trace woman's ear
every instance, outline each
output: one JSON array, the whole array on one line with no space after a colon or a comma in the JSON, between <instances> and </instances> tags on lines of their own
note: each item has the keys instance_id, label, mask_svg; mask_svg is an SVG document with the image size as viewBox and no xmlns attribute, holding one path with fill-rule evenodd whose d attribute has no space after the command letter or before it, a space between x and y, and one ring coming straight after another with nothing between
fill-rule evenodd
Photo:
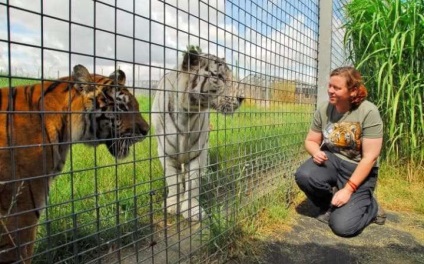
<instances>
[{"instance_id":1,"label":"woman's ear","mask_svg":"<svg viewBox=\"0 0 424 264\"><path fill-rule=\"evenodd\" d=\"M350 92L350 97L353 98L357 97L358 93L358 88L353 88Z\"/></svg>"}]
</instances>

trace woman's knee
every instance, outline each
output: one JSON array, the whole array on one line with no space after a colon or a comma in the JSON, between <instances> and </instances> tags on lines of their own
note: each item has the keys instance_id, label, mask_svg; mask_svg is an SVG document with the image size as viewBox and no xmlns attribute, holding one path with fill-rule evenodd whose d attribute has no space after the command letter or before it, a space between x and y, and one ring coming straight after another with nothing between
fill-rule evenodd
<instances>
[{"instance_id":1,"label":"woman's knee","mask_svg":"<svg viewBox=\"0 0 424 264\"><path fill-rule=\"evenodd\" d=\"M330 224L330 228L332 229L333 233L337 235L337 236L344 237L352 237L356 235L357 235L358 232L353 230L349 227L345 225L335 224Z\"/></svg>"},{"instance_id":2,"label":"woman's knee","mask_svg":"<svg viewBox=\"0 0 424 264\"><path fill-rule=\"evenodd\" d=\"M307 170L302 166L298 168L298 169L295 173L295 180L297 184L299 187L308 186L310 185L311 176L312 176L309 170Z\"/></svg>"},{"instance_id":3,"label":"woman's knee","mask_svg":"<svg viewBox=\"0 0 424 264\"><path fill-rule=\"evenodd\" d=\"M359 225L359 221L353 217L350 217L338 214L333 212L331 216L330 215L329 225L334 234L335 234L341 237L352 237L357 235L364 229Z\"/></svg>"}]
</instances>

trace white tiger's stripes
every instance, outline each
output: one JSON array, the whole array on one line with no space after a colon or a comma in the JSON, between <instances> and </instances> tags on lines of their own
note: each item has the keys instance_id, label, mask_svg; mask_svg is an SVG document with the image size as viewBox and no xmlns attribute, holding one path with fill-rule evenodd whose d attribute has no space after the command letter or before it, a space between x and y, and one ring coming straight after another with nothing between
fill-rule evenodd
<instances>
[{"instance_id":1,"label":"white tiger's stripes","mask_svg":"<svg viewBox=\"0 0 424 264\"><path fill-rule=\"evenodd\" d=\"M207 155L209 131L209 109L213 108L225 114L234 112L243 102L242 93L238 91L238 86L232 82L232 73L223 59L209 54L199 54L195 52L185 54L183 62L176 70L165 75L160 82L152 106L152 121L158 140L158 154L165 174L168 191L166 205L168 213L176 214L181 213L187 219L197 221L206 216L204 211L199 204L199 181L203 170L207 164Z\"/></svg>"}]
</instances>

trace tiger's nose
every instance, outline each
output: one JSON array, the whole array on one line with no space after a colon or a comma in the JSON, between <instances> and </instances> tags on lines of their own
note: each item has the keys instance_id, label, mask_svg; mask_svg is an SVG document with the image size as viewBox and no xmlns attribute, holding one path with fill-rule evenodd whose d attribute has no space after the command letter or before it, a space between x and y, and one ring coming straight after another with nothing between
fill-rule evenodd
<instances>
[{"instance_id":1,"label":"tiger's nose","mask_svg":"<svg viewBox=\"0 0 424 264\"><path fill-rule=\"evenodd\" d=\"M143 134L141 135L146 136L148 134L150 127L147 123L148 122L142 122L144 123L139 123L137 126L137 134Z\"/></svg>"},{"instance_id":2,"label":"tiger's nose","mask_svg":"<svg viewBox=\"0 0 424 264\"><path fill-rule=\"evenodd\" d=\"M140 122L135 122L135 125L133 127L134 130L133 130L135 134L145 136L148 134L150 127L146 121L142 118L138 121Z\"/></svg>"}]
</instances>

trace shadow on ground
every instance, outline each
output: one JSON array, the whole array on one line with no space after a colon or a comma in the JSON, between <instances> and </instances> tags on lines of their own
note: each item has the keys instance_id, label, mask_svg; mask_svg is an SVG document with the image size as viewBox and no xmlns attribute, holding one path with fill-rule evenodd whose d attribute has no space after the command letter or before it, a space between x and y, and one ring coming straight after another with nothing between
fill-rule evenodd
<instances>
[{"instance_id":1,"label":"shadow on ground","mask_svg":"<svg viewBox=\"0 0 424 264\"><path fill-rule=\"evenodd\" d=\"M371 224L358 236L351 238L342 238L334 235L326 224L317 221L314 217L317 213L317 208L305 200L290 212L290 221L289 228L285 227L280 230L275 230L268 237L255 239L253 245L262 248L260 255L231 261L233 263L282 263L286 264L297 263L363 263L372 264L376 263L395 264L424 263L424 216L389 212L386 224L382 226Z\"/></svg>"}]
</instances>

